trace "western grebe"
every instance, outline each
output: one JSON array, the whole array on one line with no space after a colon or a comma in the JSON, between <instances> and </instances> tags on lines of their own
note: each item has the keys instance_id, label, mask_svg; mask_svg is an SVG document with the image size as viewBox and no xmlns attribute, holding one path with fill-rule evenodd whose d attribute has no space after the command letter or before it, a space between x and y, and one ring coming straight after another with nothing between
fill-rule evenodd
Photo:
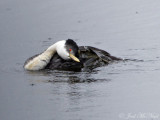
<instances>
[{"instance_id":1,"label":"western grebe","mask_svg":"<svg viewBox=\"0 0 160 120\"><path fill-rule=\"evenodd\" d=\"M83 68L88 68L92 69L101 66L106 65L114 61L118 61L122 59L110 55L109 53L105 51L94 47L88 46L79 46L71 39L67 39L69 40L63 40L59 41L52 45L46 50L40 54L34 56L25 61L24 68L27 70L31 70L33 71L45 69L49 69L56 70L54 69L61 70L71 70L73 71L80 70Z\"/></svg>"}]
</instances>

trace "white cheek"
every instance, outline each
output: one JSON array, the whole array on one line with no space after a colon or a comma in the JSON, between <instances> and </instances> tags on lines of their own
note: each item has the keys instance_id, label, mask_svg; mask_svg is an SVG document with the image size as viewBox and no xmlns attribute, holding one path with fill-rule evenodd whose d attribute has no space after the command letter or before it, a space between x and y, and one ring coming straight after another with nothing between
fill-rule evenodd
<instances>
[{"instance_id":1,"label":"white cheek","mask_svg":"<svg viewBox=\"0 0 160 120\"><path fill-rule=\"evenodd\" d=\"M58 41L56 48L56 50L59 56L65 60L66 60L70 59L69 54L66 49L65 46L65 42L67 41L63 40L59 42Z\"/></svg>"},{"instance_id":2,"label":"white cheek","mask_svg":"<svg viewBox=\"0 0 160 120\"><path fill-rule=\"evenodd\" d=\"M59 56L65 60L70 59L69 54L65 49L66 48L62 48L57 51L57 52Z\"/></svg>"},{"instance_id":3,"label":"white cheek","mask_svg":"<svg viewBox=\"0 0 160 120\"><path fill-rule=\"evenodd\" d=\"M69 57L69 52L68 54L65 50L61 55L62 58L66 60L67 60L71 57Z\"/></svg>"}]
</instances>

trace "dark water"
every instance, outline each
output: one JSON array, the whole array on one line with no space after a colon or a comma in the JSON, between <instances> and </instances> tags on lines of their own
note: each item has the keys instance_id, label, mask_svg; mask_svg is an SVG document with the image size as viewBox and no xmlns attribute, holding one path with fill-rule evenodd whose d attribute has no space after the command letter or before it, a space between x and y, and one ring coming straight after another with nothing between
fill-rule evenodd
<instances>
[{"instance_id":1,"label":"dark water","mask_svg":"<svg viewBox=\"0 0 160 120\"><path fill-rule=\"evenodd\" d=\"M116 0L112 1L106 0L75 0L69 0L65 1L61 0L26 0L1 0L0 3L0 118L3 120L100 120L135 119L133 120L142 119L149 120L160 119L160 68L160 31L159 27L160 23L160 2L157 0L136 0L132 1L124 0ZM125 58L143 60L141 61L131 61L114 63L104 67L98 68L92 71L86 72L49 71L37 72L28 72L23 69L24 61L29 57L43 51L50 45L59 40L69 38L75 39L78 45L89 45L103 49L118 57Z\"/></svg>"}]
</instances>

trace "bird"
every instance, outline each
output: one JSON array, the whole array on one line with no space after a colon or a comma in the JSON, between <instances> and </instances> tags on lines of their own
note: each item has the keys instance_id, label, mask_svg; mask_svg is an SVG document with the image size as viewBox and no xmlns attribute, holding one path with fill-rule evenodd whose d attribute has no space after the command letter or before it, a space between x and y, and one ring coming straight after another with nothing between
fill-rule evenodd
<instances>
[{"instance_id":1,"label":"bird","mask_svg":"<svg viewBox=\"0 0 160 120\"><path fill-rule=\"evenodd\" d=\"M45 51L39 54L33 56L27 59L24 64L24 69L30 71L35 71L47 69L54 70L63 70L76 71L80 71L86 69L93 69L102 66L107 65L113 62L114 61L119 61L123 59L111 55L107 52L101 49L95 47L89 46L78 46L76 42L75 41L71 39L66 39L68 40L61 40L48 47Z\"/></svg>"}]
</instances>

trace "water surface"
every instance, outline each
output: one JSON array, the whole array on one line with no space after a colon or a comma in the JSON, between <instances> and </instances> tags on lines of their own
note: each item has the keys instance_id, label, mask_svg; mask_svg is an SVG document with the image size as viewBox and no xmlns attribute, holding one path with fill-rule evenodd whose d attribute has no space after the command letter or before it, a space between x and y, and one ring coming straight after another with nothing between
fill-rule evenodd
<instances>
[{"instance_id":1,"label":"water surface","mask_svg":"<svg viewBox=\"0 0 160 120\"><path fill-rule=\"evenodd\" d=\"M69 0L65 1L61 0L56 0L52 1L48 0L26 0L1 0L0 3L0 74L0 117L4 120L99 120L136 119L140 119L141 113L147 115L143 118L147 120L160 119L160 76L159 78L160 70L160 31L159 27L160 23L160 2L157 0L136 0L132 1L124 0L119 1L99 0L100 1L92 0ZM131 61L115 63L86 72L52 71L28 72L23 69L24 60L31 56L41 52L54 43L59 40L73 38L79 45L88 45L103 49L118 57L130 59L136 59L141 61Z\"/></svg>"}]
</instances>

